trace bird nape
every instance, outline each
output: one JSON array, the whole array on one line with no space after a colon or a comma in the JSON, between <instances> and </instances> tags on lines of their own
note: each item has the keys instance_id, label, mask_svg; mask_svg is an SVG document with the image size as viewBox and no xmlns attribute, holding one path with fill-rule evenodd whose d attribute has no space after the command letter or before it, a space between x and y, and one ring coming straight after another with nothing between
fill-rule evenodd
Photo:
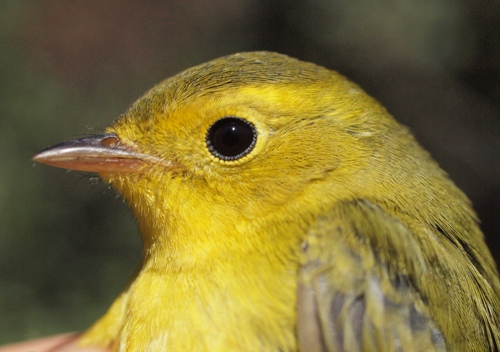
<instances>
[{"instance_id":1,"label":"bird nape","mask_svg":"<svg viewBox=\"0 0 500 352\"><path fill-rule=\"evenodd\" d=\"M102 134L66 142L46 149L33 158L39 162L67 169L97 172L125 198L139 222L145 256L137 275L107 311L80 339L80 345L105 347L120 351L494 351L500 348L500 283L496 268L468 199L419 145L406 128L398 124L380 104L339 73L276 53L255 52L230 55L193 67L155 86Z\"/></svg>"}]
</instances>

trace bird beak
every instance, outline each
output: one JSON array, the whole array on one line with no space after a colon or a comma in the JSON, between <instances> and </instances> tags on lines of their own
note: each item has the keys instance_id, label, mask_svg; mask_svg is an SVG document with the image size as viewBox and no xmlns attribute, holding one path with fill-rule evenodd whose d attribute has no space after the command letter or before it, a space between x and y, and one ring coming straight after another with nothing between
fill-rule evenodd
<instances>
[{"instance_id":1,"label":"bird beak","mask_svg":"<svg viewBox=\"0 0 500 352\"><path fill-rule=\"evenodd\" d=\"M149 164L157 159L151 156L139 153L132 148L121 144L119 137L113 133L107 133L64 142L44 149L33 157L34 161L56 167L74 170L83 171L113 173L129 173L140 172Z\"/></svg>"}]
</instances>

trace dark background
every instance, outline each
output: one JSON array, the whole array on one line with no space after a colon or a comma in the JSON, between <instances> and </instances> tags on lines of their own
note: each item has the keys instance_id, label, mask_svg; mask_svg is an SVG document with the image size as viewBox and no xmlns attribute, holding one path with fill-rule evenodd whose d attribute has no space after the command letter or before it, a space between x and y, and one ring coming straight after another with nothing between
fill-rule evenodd
<instances>
[{"instance_id":1,"label":"dark background","mask_svg":"<svg viewBox=\"0 0 500 352\"><path fill-rule=\"evenodd\" d=\"M381 101L399 121L409 126L416 136L473 201L489 244L498 262L500 227L500 120L500 2L493 0L362 0L340 1L165 0L9 1L0 2L0 344L58 332L84 329L103 313L128 279L140 257L140 242L135 221L115 193L93 176L34 164L30 159L40 149L60 141L99 132L155 83L188 67L232 52L257 50L274 50L335 69L348 76Z\"/></svg>"}]
</instances>

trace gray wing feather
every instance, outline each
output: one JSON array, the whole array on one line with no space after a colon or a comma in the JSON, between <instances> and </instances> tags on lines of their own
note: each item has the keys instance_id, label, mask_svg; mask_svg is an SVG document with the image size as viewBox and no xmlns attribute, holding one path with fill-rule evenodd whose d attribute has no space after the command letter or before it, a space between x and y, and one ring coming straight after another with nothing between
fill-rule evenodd
<instances>
[{"instance_id":1,"label":"gray wing feather","mask_svg":"<svg viewBox=\"0 0 500 352\"><path fill-rule=\"evenodd\" d=\"M381 210L365 202L354 204L351 211L360 212L351 219L343 219L341 214L332 214L319 220L316 227L310 231L302 247L302 264L299 276L298 299L298 334L300 350L313 352L326 351L446 351L445 341L441 332L436 326L425 303L425 298L416 289L411 277L405 276L403 261L405 257L396 255L388 260L393 253L386 251L378 252L377 245L369 242L362 232L368 229L396 234L402 241L394 244L394 250L402 250L413 251L411 260L423 265L419 258L419 248L413 241L406 228L392 218L388 218ZM355 223L361 221L368 222L361 228L356 227ZM384 235L380 234L381 241L388 238Z\"/></svg>"}]
</instances>

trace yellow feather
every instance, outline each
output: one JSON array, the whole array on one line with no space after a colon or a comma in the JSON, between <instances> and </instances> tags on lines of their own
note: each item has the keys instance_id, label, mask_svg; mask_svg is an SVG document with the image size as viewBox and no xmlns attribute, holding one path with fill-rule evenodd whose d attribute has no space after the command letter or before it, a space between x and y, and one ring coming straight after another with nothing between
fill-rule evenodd
<instances>
[{"instance_id":1,"label":"yellow feather","mask_svg":"<svg viewBox=\"0 0 500 352\"><path fill-rule=\"evenodd\" d=\"M144 259L138 274L105 315L81 337L81 345L112 346L115 351L418 351L423 350L488 351L500 348L500 281L494 264L467 198L418 144L405 127L398 124L381 105L337 72L274 53L257 52L231 55L191 68L155 86L108 129L105 137L96 137L88 154L72 150L73 160L59 158L59 153L69 151L67 145L37 157L40 161L62 167L98 172L124 196L139 221L144 247ZM223 143L243 143L240 135L225 140L213 131L223 118L237 119L237 129L247 130L256 138L243 154L225 158L211 138L222 138Z\"/></svg>"}]
</instances>

